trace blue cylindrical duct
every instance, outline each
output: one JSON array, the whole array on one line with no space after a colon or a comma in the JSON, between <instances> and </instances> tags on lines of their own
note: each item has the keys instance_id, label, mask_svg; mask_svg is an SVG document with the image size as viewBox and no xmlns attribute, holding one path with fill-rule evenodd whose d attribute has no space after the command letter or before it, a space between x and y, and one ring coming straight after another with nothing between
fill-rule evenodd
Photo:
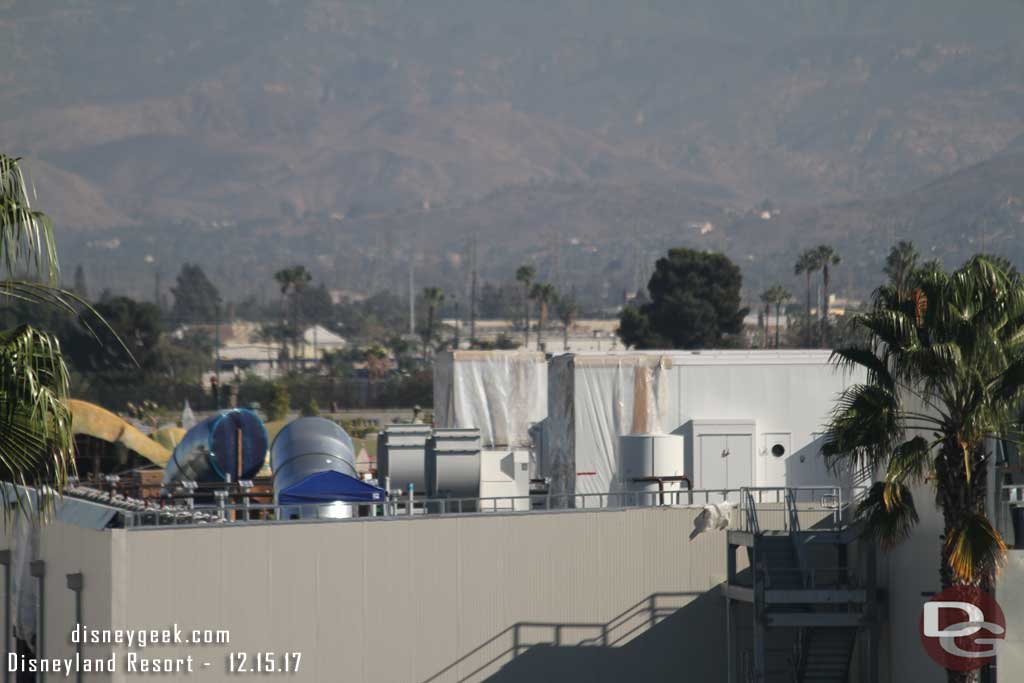
<instances>
[{"instance_id":1,"label":"blue cylindrical duct","mask_svg":"<svg viewBox=\"0 0 1024 683\"><path fill-rule=\"evenodd\" d=\"M255 476L262 467L266 459L268 436L262 420L253 412L245 409L231 409L207 418L189 430L174 450L172 456L165 469L164 484L188 480L204 483L212 483L250 479Z\"/></svg>"}]
</instances>

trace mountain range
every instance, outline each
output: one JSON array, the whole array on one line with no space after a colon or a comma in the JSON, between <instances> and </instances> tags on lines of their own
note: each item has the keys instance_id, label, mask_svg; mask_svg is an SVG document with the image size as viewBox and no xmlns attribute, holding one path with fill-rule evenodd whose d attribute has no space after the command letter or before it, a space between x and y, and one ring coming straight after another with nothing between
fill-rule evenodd
<instances>
[{"instance_id":1,"label":"mountain range","mask_svg":"<svg viewBox=\"0 0 1024 683\"><path fill-rule=\"evenodd\" d=\"M272 291L271 273L279 267L303 262L328 286L358 291L406 288L410 267L417 282L463 293L474 261L484 280L509 280L518 262L536 261L542 277L597 303L613 303L643 282L654 258L670 245L723 250L742 265L750 297L775 280L798 286L791 273L796 250L827 240L845 256L835 280L839 294L863 295L877 283L884 253L895 239L914 239L925 252L952 266L977 249L997 250L1018 261L1024 185L1024 48L1019 41L1024 5L1010 0L814 0L292 0L125 2L118 0L0 2L0 36L8 54L0 97L0 137L4 151L27 157L42 207L56 219L65 269L83 264L91 287L151 296L158 277L165 288L184 260L199 262L230 298Z\"/></svg>"}]
</instances>

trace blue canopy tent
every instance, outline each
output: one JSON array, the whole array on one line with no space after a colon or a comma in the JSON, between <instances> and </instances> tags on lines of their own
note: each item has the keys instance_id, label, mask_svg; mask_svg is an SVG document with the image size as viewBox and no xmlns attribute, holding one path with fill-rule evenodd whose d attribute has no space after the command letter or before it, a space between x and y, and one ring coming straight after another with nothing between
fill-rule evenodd
<instances>
[{"instance_id":1,"label":"blue canopy tent","mask_svg":"<svg viewBox=\"0 0 1024 683\"><path fill-rule=\"evenodd\" d=\"M295 505L324 504L336 502L363 503L383 502L387 493L382 489L336 471L327 470L313 474L278 492L278 505Z\"/></svg>"}]
</instances>

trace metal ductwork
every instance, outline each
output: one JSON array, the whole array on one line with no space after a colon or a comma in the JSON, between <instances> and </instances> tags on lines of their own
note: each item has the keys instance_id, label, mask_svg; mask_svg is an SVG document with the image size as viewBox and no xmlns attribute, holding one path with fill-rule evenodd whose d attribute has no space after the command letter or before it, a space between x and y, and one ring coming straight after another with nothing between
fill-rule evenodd
<instances>
[{"instance_id":1,"label":"metal ductwork","mask_svg":"<svg viewBox=\"0 0 1024 683\"><path fill-rule=\"evenodd\" d=\"M187 432L175 449L165 469L164 484L190 480L201 483L214 483L252 479L265 463L268 441L263 422L254 412L244 409L233 409L218 413L200 422Z\"/></svg>"},{"instance_id":2,"label":"metal ductwork","mask_svg":"<svg viewBox=\"0 0 1024 683\"><path fill-rule=\"evenodd\" d=\"M319 417L303 417L293 421L280 430L272 444L270 454L275 502L282 506L282 518L344 518L353 516L353 506L347 503L383 501L384 491L360 481L356 469L353 442L345 430L331 420Z\"/></svg>"}]
</instances>

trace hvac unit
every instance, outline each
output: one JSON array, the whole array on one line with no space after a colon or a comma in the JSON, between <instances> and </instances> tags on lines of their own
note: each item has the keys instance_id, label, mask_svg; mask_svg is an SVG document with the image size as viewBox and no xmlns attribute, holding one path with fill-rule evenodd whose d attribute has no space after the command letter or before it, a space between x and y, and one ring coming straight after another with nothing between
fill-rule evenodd
<instances>
[{"instance_id":1,"label":"hvac unit","mask_svg":"<svg viewBox=\"0 0 1024 683\"><path fill-rule=\"evenodd\" d=\"M481 465L480 456L481 452L480 431L475 428L438 428L433 431L433 437L428 441L427 476L428 491L431 497L458 498L475 498L479 496Z\"/></svg>"},{"instance_id":2,"label":"hvac unit","mask_svg":"<svg viewBox=\"0 0 1024 683\"><path fill-rule=\"evenodd\" d=\"M626 489L636 493L636 497L628 496L623 502L645 504L671 504L685 501L679 500L675 492L682 490L685 471L684 449L685 441L682 436L669 434L632 434L619 436L619 458L621 465L621 478Z\"/></svg>"},{"instance_id":3,"label":"hvac unit","mask_svg":"<svg viewBox=\"0 0 1024 683\"><path fill-rule=\"evenodd\" d=\"M480 488L481 506L481 511L525 511L530 509L529 499L530 487L530 452L524 449L513 450L486 450L481 453ZM489 498L496 500L485 500Z\"/></svg>"},{"instance_id":4,"label":"hvac unit","mask_svg":"<svg viewBox=\"0 0 1024 683\"><path fill-rule=\"evenodd\" d=\"M414 486L414 494L422 496L428 492L426 466L427 442L431 434L430 426L423 424L400 424L388 426L379 436L378 469L378 478L382 483L389 478L390 487L406 493L410 484Z\"/></svg>"}]
</instances>

